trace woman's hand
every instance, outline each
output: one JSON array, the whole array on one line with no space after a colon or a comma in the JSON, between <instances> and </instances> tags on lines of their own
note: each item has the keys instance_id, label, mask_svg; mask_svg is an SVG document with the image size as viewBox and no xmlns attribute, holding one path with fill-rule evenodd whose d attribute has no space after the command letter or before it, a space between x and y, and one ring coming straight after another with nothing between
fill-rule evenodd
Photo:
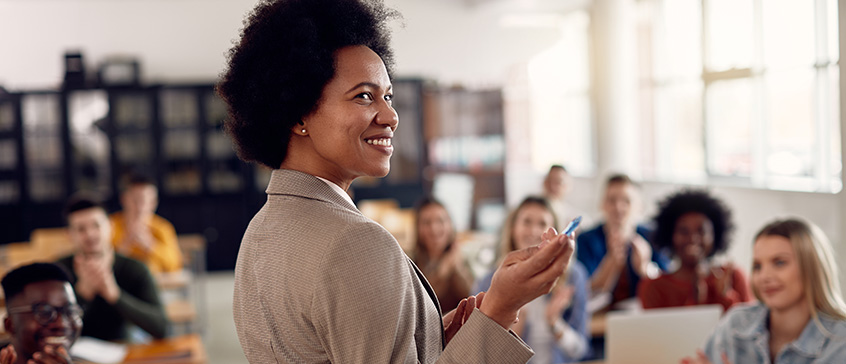
<instances>
[{"instance_id":1,"label":"woman's hand","mask_svg":"<svg viewBox=\"0 0 846 364\"><path fill-rule=\"evenodd\" d=\"M711 274L713 274L715 278L715 285L714 285L716 293L724 297L727 296L728 292L732 289L732 281L734 268L732 263L728 263L722 267L718 267L711 269Z\"/></svg>"},{"instance_id":2,"label":"woman's hand","mask_svg":"<svg viewBox=\"0 0 846 364\"><path fill-rule=\"evenodd\" d=\"M649 264L652 263L652 249L649 243L642 237L638 234L635 233L631 241L632 247L631 262L633 267L640 277L649 277Z\"/></svg>"},{"instance_id":3,"label":"woman's hand","mask_svg":"<svg viewBox=\"0 0 846 364\"><path fill-rule=\"evenodd\" d=\"M574 240L572 236L559 235L552 229L542 235L542 241L540 245L511 252L507 255L499 268L494 274L490 288L479 309L486 315L508 330L517 318L518 310L525 304L540 296L549 292L565 269L574 251Z\"/></svg>"},{"instance_id":4,"label":"woman's hand","mask_svg":"<svg viewBox=\"0 0 846 364\"><path fill-rule=\"evenodd\" d=\"M0 364L14 364L17 360L17 354L13 345L10 344L0 350Z\"/></svg>"},{"instance_id":5,"label":"woman's hand","mask_svg":"<svg viewBox=\"0 0 846 364\"><path fill-rule=\"evenodd\" d=\"M552 296L546 306L545 317L551 328L555 323L561 317L565 309L570 306L575 289L572 285L566 284L568 285L559 286L553 290Z\"/></svg>"},{"instance_id":6,"label":"woman's hand","mask_svg":"<svg viewBox=\"0 0 846 364\"><path fill-rule=\"evenodd\" d=\"M702 350L697 350L697 354L695 358L691 357L683 358L680 362L680 364L712 364L712 362L707 358ZM727 354L724 352L721 354L722 364L732 364L728 359Z\"/></svg>"},{"instance_id":7,"label":"woman's hand","mask_svg":"<svg viewBox=\"0 0 846 364\"><path fill-rule=\"evenodd\" d=\"M443 316L445 340L447 345L463 325L469 318L475 308L478 308L481 304L485 295L485 292L480 292L479 294L462 299L456 308L447 313L447 314Z\"/></svg>"}]
</instances>

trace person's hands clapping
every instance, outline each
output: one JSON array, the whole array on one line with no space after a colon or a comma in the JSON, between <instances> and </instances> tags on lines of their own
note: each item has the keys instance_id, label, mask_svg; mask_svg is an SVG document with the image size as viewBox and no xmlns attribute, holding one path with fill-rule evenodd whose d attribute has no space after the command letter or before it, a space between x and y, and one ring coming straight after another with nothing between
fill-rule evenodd
<instances>
[{"instance_id":1,"label":"person's hands clapping","mask_svg":"<svg viewBox=\"0 0 846 364\"><path fill-rule=\"evenodd\" d=\"M12 364L16 363L17 359L17 353L13 345L10 344L0 350L0 364Z\"/></svg>"},{"instance_id":2,"label":"person's hands clapping","mask_svg":"<svg viewBox=\"0 0 846 364\"><path fill-rule=\"evenodd\" d=\"M518 311L523 305L544 294L549 293L552 288L565 269L574 251L574 237L556 233L554 229L550 229L543 234L541 244L509 253L495 273L490 288L479 310L508 330L517 317Z\"/></svg>"},{"instance_id":3,"label":"person's hands clapping","mask_svg":"<svg viewBox=\"0 0 846 364\"><path fill-rule=\"evenodd\" d=\"M78 278L75 288L80 295L87 300L91 300L97 295L102 296L108 303L115 303L119 297L120 290L116 282L112 268L114 256L110 254L92 255L78 254L74 256L74 270Z\"/></svg>"},{"instance_id":4,"label":"person's hands clapping","mask_svg":"<svg viewBox=\"0 0 846 364\"><path fill-rule=\"evenodd\" d=\"M575 287L569 284L557 286L553 291L551 298L547 304L545 310L545 317L549 325L551 326L555 323L557 319L561 318L563 313L570 305L575 291Z\"/></svg>"},{"instance_id":5,"label":"person's hands clapping","mask_svg":"<svg viewBox=\"0 0 846 364\"><path fill-rule=\"evenodd\" d=\"M651 262L652 253L652 249L649 243L644 238L635 233L631 240L632 247L631 262L636 271L640 276L645 277L649 276L648 267Z\"/></svg>"},{"instance_id":6,"label":"person's hands clapping","mask_svg":"<svg viewBox=\"0 0 846 364\"><path fill-rule=\"evenodd\" d=\"M60 346L58 348L47 344L42 351L34 353L31 359L26 363L31 364L73 364L69 354L65 348Z\"/></svg>"}]
</instances>

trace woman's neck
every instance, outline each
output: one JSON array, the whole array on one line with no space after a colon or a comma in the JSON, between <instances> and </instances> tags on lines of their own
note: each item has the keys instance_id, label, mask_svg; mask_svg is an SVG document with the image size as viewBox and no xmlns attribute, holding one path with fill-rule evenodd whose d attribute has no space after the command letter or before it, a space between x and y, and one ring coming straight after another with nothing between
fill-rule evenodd
<instances>
[{"instance_id":1,"label":"woman's neck","mask_svg":"<svg viewBox=\"0 0 846 364\"><path fill-rule=\"evenodd\" d=\"M690 281L697 281L699 278L700 263L690 264L681 263L678 269L673 273L676 278L681 280Z\"/></svg>"},{"instance_id":2,"label":"woman's neck","mask_svg":"<svg viewBox=\"0 0 846 364\"><path fill-rule=\"evenodd\" d=\"M807 325L811 318L811 313L809 305L803 299L803 301L789 308L778 310L774 309L770 309L769 324L769 328L771 340L777 340L783 342L791 342L797 339Z\"/></svg>"}]
</instances>

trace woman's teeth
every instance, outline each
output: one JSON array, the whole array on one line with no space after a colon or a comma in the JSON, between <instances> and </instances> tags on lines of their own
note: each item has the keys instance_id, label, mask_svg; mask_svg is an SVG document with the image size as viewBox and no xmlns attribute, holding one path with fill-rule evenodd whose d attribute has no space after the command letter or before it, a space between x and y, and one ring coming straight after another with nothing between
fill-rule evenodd
<instances>
[{"instance_id":1,"label":"woman's teeth","mask_svg":"<svg viewBox=\"0 0 846 364\"><path fill-rule=\"evenodd\" d=\"M55 345L63 345L67 343L67 337L63 336L54 336L52 337L47 337L43 340L46 344Z\"/></svg>"},{"instance_id":2,"label":"woman's teeth","mask_svg":"<svg viewBox=\"0 0 846 364\"><path fill-rule=\"evenodd\" d=\"M367 143L372 145L387 146L391 146L391 139L387 138L383 138L381 139L370 139L366 140Z\"/></svg>"}]
</instances>

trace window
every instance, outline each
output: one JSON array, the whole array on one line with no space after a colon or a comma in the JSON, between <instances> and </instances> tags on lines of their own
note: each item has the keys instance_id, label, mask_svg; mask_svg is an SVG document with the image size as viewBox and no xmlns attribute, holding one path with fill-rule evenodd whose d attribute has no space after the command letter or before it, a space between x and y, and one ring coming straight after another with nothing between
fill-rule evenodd
<instances>
[{"instance_id":1,"label":"window","mask_svg":"<svg viewBox=\"0 0 846 364\"><path fill-rule=\"evenodd\" d=\"M551 164L564 164L571 173L578 175L590 175L594 173L595 167L592 122L593 117L591 99L589 57L589 35L590 19L586 11L573 11L562 17L560 23L561 36L559 41L551 47L531 59L528 64L528 92L529 96L528 109L530 117L529 132L531 162L534 170L546 172Z\"/></svg>"},{"instance_id":2,"label":"window","mask_svg":"<svg viewBox=\"0 0 846 364\"><path fill-rule=\"evenodd\" d=\"M645 149L645 177L665 181L698 183L718 181L740 185L774 189L836 193L842 189L839 108L839 62L837 7L836 0L648 0L639 2L638 30L641 120L645 137L656 141Z\"/></svg>"}]
</instances>

